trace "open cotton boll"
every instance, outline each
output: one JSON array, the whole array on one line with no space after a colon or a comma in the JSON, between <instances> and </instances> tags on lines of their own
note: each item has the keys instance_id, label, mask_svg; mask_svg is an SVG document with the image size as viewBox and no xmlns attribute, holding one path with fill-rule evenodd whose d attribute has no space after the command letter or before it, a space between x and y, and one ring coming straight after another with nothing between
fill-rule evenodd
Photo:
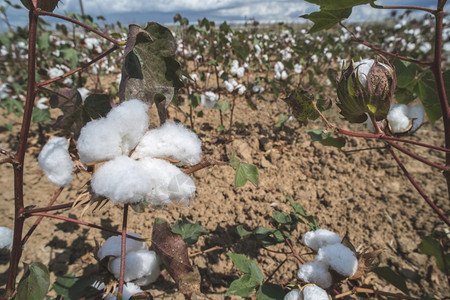
<instances>
[{"instance_id":1,"label":"open cotton boll","mask_svg":"<svg viewBox=\"0 0 450 300\"><path fill-rule=\"evenodd\" d=\"M422 124L424 119L424 107L421 105L415 105L417 106L413 106L408 109L408 117L413 120L412 122L412 126L409 132L412 133L416 131Z\"/></svg>"},{"instance_id":2,"label":"open cotton boll","mask_svg":"<svg viewBox=\"0 0 450 300\"><path fill-rule=\"evenodd\" d=\"M372 59L364 59L362 60L354 63L354 69L358 71L357 72L358 78L361 84L365 87L367 87L367 79L369 72L373 65L375 61Z\"/></svg>"},{"instance_id":3,"label":"open cotton boll","mask_svg":"<svg viewBox=\"0 0 450 300\"><path fill-rule=\"evenodd\" d=\"M77 141L77 148L81 161L85 164L96 161L108 160L122 154L120 145L121 143L121 138L118 132L113 129L114 125L107 119L103 118L90 121L81 129L80 135Z\"/></svg>"},{"instance_id":4,"label":"open cotton boll","mask_svg":"<svg viewBox=\"0 0 450 300\"><path fill-rule=\"evenodd\" d=\"M323 246L332 244L341 243L342 239L342 238L335 234L335 233L325 229L319 229L317 230L308 232L304 235L302 240L305 245L314 250L317 251Z\"/></svg>"},{"instance_id":5,"label":"open cotton boll","mask_svg":"<svg viewBox=\"0 0 450 300\"><path fill-rule=\"evenodd\" d=\"M303 300L329 300L328 294L327 293L324 289L320 288L321 287L311 285L304 288L302 292L303 294Z\"/></svg>"},{"instance_id":6,"label":"open cotton boll","mask_svg":"<svg viewBox=\"0 0 450 300\"><path fill-rule=\"evenodd\" d=\"M179 123L167 122L165 124L158 128L148 131L143 137L132 155L132 158L138 159L146 157L152 157L169 158L177 160L184 164L189 164L193 165L200 162L201 152L201 142L197 135Z\"/></svg>"},{"instance_id":7,"label":"open cotton boll","mask_svg":"<svg viewBox=\"0 0 450 300\"><path fill-rule=\"evenodd\" d=\"M309 262L302 265L298 271L297 276L305 282L314 283L324 288L329 288L332 284L332 280L330 272L328 270L328 264L321 261L314 260L316 261Z\"/></svg>"},{"instance_id":8,"label":"open cotton boll","mask_svg":"<svg viewBox=\"0 0 450 300\"><path fill-rule=\"evenodd\" d=\"M129 283L124 284L123 289L122 300L128 300L135 294L143 292L143 291L140 287L135 284L131 282L127 282ZM110 293L103 299L108 300L115 300L117 299L116 296ZM116 289L115 291L117 294L118 289Z\"/></svg>"},{"instance_id":9,"label":"open cotton boll","mask_svg":"<svg viewBox=\"0 0 450 300\"><path fill-rule=\"evenodd\" d=\"M160 273L159 263L155 252L146 250L140 250L127 253L125 260L125 264L124 281L129 282L143 277L147 277L151 276L152 279L156 280ZM119 256L117 258L111 261L109 265L109 269L118 280L120 277L120 264L121 260Z\"/></svg>"},{"instance_id":10,"label":"open cotton boll","mask_svg":"<svg viewBox=\"0 0 450 300\"><path fill-rule=\"evenodd\" d=\"M43 169L49 181L56 185L61 187L65 186L71 182L73 176L72 172L73 170L73 163L71 159L70 155L68 151L69 143L65 138L60 137L56 137L51 139L45 144L38 157L38 162L39 166Z\"/></svg>"},{"instance_id":11,"label":"open cotton boll","mask_svg":"<svg viewBox=\"0 0 450 300\"><path fill-rule=\"evenodd\" d=\"M318 254L315 259L315 261L322 262L329 265L333 269L342 275L350 277L354 275L358 267L358 261L354 252L344 245L339 243L325 246L319 249Z\"/></svg>"},{"instance_id":12,"label":"open cotton boll","mask_svg":"<svg viewBox=\"0 0 450 300\"><path fill-rule=\"evenodd\" d=\"M145 103L137 99L132 99L121 103L121 104L111 110L106 117L114 126L121 138L121 142L122 154L128 154L137 144L148 128L149 118L147 113L149 106Z\"/></svg>"},{"instance_id":13,"label":"open cotton boll","mask_svg":"<svg viewBox=\"0 0 450 300\"><path fill-rule=\"evenodd\" d=\"M121 242L122 236L111 236L103 243L96 256L101 260L107 256L121 256ZM146 246L145 242L136 240L131 238L126 238L126 254L132 251L145 250ZM135 233L127 233L130 235L140 238L140 235Z\"/></svg>"},{"instance_id":14,"label":"open cotton boll","mask_svg":"<svg viewBox=\"0 0 450 300\"><path fill-rule=\"evenodd\" d=\"M297 289L293 289L285 295L284 300L303 300L303 298L299 290Z\"/></svg>"},{"instance_id":15,"label":"open cotton boll","mask_svg":"<svg viewBox=\"0 0 450 300\"><path fill-rule=\"evenodd\" d=\"M213 108L219 99L219 95L216 94L210 91L208 91L201 95L201 105L208 109L209 109Z\"/></svg>"},{"instance_id":16,"label":"open cotton boll","mask_svg":"<svg viewBox=\"0 0 450 300\"><path fill-rule=\"evenodd\" d=\"M410 120L408 116L408 108L406 105L402 104L392 104L386 119L388 120L391 130L394 133L402 133L406 131L410 125Z\"/></svg>"},{"instance_id":17,"label":"open cotton boll","mask_svg":"<svg viewBox=\"0 0 450 300\"><path fill-rule=\"evenodd\" d=\"M155 187L145 196L145 201L153 205L158 206L166 205L172 201L176 201L187 206L189 204L189 200L195 192L195 185L190 177L175 166L164 160L149 158L145 158L139 161L144 167L148 173L150 179Z\"/></svg>"},{"instance_id":18,"label":"open cotton boll","mask_svg":"<svg viewBox=\"0 0 450 300\"><path fill-rule=\"evenodd\" d=\"M126 156L119 156L101 166L94 174L91 181L91 185L92 189L96 194L104 196L116 203L134 203L143 201L146 195L149 194L154 187L148 173L139 162Z\"/></svg>"},{"instance_id":19,"label":"open cotton boll","mask_svg":"<svg viewBox=\"0 0 450 300\"><path fill-rule=\"evenodd\" d=\"M10 229L6 227L0 226L0 249L8 249L12 247L13 239L13 231Z\"/></svg>"}]
</instances>

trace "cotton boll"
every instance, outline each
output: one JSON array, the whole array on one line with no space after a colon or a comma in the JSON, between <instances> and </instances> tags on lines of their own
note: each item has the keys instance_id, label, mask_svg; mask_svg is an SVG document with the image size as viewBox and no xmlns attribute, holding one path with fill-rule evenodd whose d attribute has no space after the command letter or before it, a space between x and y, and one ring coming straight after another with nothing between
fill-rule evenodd
<instances>
[{"instance_id":1,"label":"cotton boll","mask_svg":"<svg viewBox=\"0 0 450 300\"><path fill-rule=\"evenodd\" d=\"M312 286L307 286L303 289L302 294L303 292L303 300L329 300L329 298L327 292L323 289L317 286L316 286L310 285Z\"/></svg>"},{"instance_id":2,"label":"cotton boll","mask_svg":"<svg viewBox=\"0 0 450 300\"><path fill-rule=\"evenodd\" d=\"M359 78L360 83L365 87L367 87L367 77L369 73L369 72L373 65L375 61L372 59L364 59L362 60L354 63L354 69L357 70L358 80Z\"/></svg>"},{"instance_id":3,"label":"cotton boll","mask_svg":"<svg viewBox=\"0 0 450 300\"><path fill-rule=\"evenodd\" d=\"M230 93L234 90L234 86L229 82L228 81L224 81L224 85L226 90Z\"/></svg>"},{"instance_id":4,"label":"cotton boll","mask_svg":"<svg viewBox=\"0 0 450 300\"><path fill-rule=\"evenodd\" d=\"M315 231L310 231L306 233L303 237L303 243L310 248L316 251L318 251L321 247L332 244L341 243L342 239L342 238L335 234L335 233L325 229L319 229Z\"/></svg>"},{"instance_id":5,"label":"cotton boll","mask_svg":"<svg viewBox=\"0 0 450 300\"><path fill-rule=\"evenodd\" d=\"M114 124L105 118L89 121L81 130L80 135L77 141L77 148L81 161L85 164L96 161L108 160L122 154L121 145L121 138L117 130L114 130Z\"/></svg>"},{"instance_id":6,"label":"cotton boll","mask_svg":"<svg viewBox=\"0 0 450 300\"><path fill-rule=\"evenodd\" d=\"M283 80L283 81L287 79L288 75L286 71L284 69L281 73L281 80Z\"/></svg>"},{"instance_id":7,"label":"cotton boll","mask_svg":"<svg viewBox=\"0 0 450 300\"><path fill-rule=\"evenodd\" d=\"M172 201L176 201L186 205L188 205L190 197L192 196L195 191L195 185L190 177L175 166L168 162L163 160L150 158L145 158L139 161L144 167L149 175L154 187L146 196L145 201L153 205L158 206L166 205Z\"/></svg>"},{"instance_id":8,"label":"cotton boll","mask_svg":"<svg viewBox=\"0 0 450 300\"><path fill-rule=\"evenodd\" d=\"M123 289L122 300L128 300L135 294L143 292L137 285L131 282L127 282L129 283L124 284ZM116 296L110 293L105 297L105 300L115 300L117 299ZM117 293L118 289L117 288L115 292Z\"/></svg>"},{"instance_id":9,"label":"cotton boll","mask_svg":"<svg viewBox=\"0 0 450 300\"><path fill-rule=\"evenodd\" d=\"M277 73L281 73L284 69L284 65L283 63L279 61L279 62L276 63L274 67L274 71Z\"/></svg>"},{"instance_id":10,"label":"cotton boll","mask_svg":"<svg viewBox=\"0 0 450 300\"><path fill-rule=\"evenodd\" d=\"M293 289L285 295L284 300L303 300L303 297L298 289Z\"/></svg>"},{"instance_id":11,"label":"cotton boll","mask_svg":"<svg viewBox=\"0 0 450 300\"><path fill-rule=\"evenodd\" d=\"M208 91L201 95L201 105L208 109L209 109L213 108L219 99L219 95L209 91Z\"/></svg>"},{"instance_id":12,"label":"cotton boll","mask_svg":"<svg viewBox=\"0 0 450 300\"><path fill-rule=\"evenodd\" d=\"M329 288L332 284L332 280L330 272L328 270L328 266L326 262L319 261L315 260L316 261L306 263L301 266L297 274L297 276L305 282L314 283L324 288Z\"/></svg>"},{"instance_id":13,"label":"cotton boll","mask_svg":"<svg viewBox=\"0 0 450 300\"><path fill-rule=\"evenodd\" d=\"M96 256L101 260L107 256L121 256L121 242L122 236L111 236L103 243ZM146 246L145 242L129 238L126 238L126 254L132 251L145 250ZM135 233L127 233L130 235L140 238L140 235Z\"/></svg>"},{"instance_id":14,"label":"cotton boll","mask_svg":"<svg viewBox=\"0 0 450 300\"><path fill-rule=\"evenodd\" d=\"M298 74L299 74L301 73L303 68L302 67L300 64L295 64L294 67L294 72Z\"/></svg>"},{"instance_id":15,"label":"cotton boll","mask_svg":"<svg viewBox=\"0 0 450 300\"><path fill-rule=\"evenodd\" d=\"M13 231L10 229L6 227L0 226L0 249L9 249L12 247L13 239Z\"/></svg>"},{"instance_id":16,"label":"cotton boll","mask_svg":"<svg viewBox=\"0 0 450 300\"><path fill-rule=\"evenodd\" d=\"M77 91L80 93L83 103L84 101L88 96L90 92L87 88L81 87L82 88L78 88Z\"/></svg>"},{"instance_id":17,"label":"cotton boll","mask_svg":"<svg viewBox=\"0 0 450 300\"><path fill-rule=\"evenodd\" d=\"M316 261L321 262L327 264L332 268L339 273L344 276L353 276L357 269L358 265L358 261L354 252L347 247L339 243L325 246L319 249L318 254L316 257Z\"/></svg>"},{"instance_id":18,"label":"cotton boll","mask_svg":"<svg viewBox=\"0 0 450 300\"><path fill-rule=\"evenodd\" d=\"M139 162L126 156L119 156L107 162L100 167L94 174L91 181L91 185L92 189L96 194L104 196L116 203L136 203L144 200L145 196L154 188L152 181L145 169Z\"/></svg>"},{"instance_id":19,"label":"cotton boll","mask_svg":"<svg viewBox=\"0 0 450 300\"><path fill-rule=\"evenodd\" d=\"M410 125L410 120L407 115L408 113L408 108L406 105L402 104L392 104L390 108L389 112L386 118L389 122L390 128L393 133L402 133L408 130L408 128Z\"/></svg>"},{"instance_id":20,"label":"cotton boll","mask_svg":"<svg viewBox=\"0 0 450 300\"><path fill-rule=\"evenodd\" d=\"M136 99L128 100L122 103L113 109L108 113L107 118L110 122L114 124L116 129L121 137L121 142L122 154L128 154L137 144L148 128L149 117L147 113L149 106L145 103Z\"/></svg>"},{"instance_id":21,"label":"cotton boll","mask_svg":"<svg viewBox=\"0 0 450 300\"><path fill-rule=\"evenodd\" d=\"M409 108L407 113L409 118L412 119L412 126L409 132L412 133L416 131L422 124L424 119L424 107L421 105L416 105L418 106L413 106Z\"/></svg>"},{"instance_id":22,"label":"cotton boll","mask_svg":"<svg viewBox=\"0 0 450 300\"><path fill-rule=\"evenodd\" d=\"M247 88L243 85L240 85L238 89L238 93L239 95L243 95L245 93L246 89Z\"/></svg>"},{"instance_id":23,"label":"cotton boll","mask_svg":"<svg viewBox=\"0 0 450 300\"><path fill-rule=\"evenodd\" d=\"M244 77L245 72L245 68L243 67L239 67L238 69L237 67L236 74L238 78L240 78Z\"/></svg>"},{"instance_id":24,"label":"cotton boll","mask_svg":"<svg viewBox=\"0 0 450 300\"><path fill-rule=\"evenodd\" d=\"M151 277L151 279L156 280L160 273L159 263L155 252L146 250L139 250L127 253L125 260L125 264L124 281L128 282L145 277ZM114 275L118 280L120 277L120 264L121 260L119 256L110 262L109 267L110 270Z\"/></svg>"},{"instance_id":25,"label":"cotton boll","mask_svg":"<svg viewBox=\"0 0 450 300\"><path fill-rule=\"evenodd\" d=\"M167 122L165 124L158 128L148 131L143 137L132 155L133 158L138 159L146 157L150 157L169 158L177 160L184 164L189 164L193 165L200 162L201 154L201 142L197 135L179 123Z\"/></svg>"},{"instance_id":26,"label":"cotton boll","mask_svg":"<svg viewBox=\"0 0 450 300\"><path fill-rule=\"evenodd\" d=\"M44 171L49 181L56 185L61 187L65 186L70 183L72 179L73 163L71 159L70 155L68 151L69 143L65 138L59 137L55 137L48 141L41 151L38 157L38 161L39 165Z\"/></svg>"}]
</instances>

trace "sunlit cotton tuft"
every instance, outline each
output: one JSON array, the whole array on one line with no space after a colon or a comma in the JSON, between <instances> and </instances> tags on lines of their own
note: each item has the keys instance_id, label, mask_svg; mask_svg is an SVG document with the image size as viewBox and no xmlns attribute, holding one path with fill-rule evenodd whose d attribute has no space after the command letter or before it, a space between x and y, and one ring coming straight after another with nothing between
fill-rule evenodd
<instances>
[{"instance_id":1,"label":"sunlit cotton tuft","mask_svg":"<svg viewBox=\"0 0 450 300\"><path fill-rule=\"evenodd\" d=\"M317 229L319 230L311 231L307 232L303 237L303 243L307 246L316 251L317 251L322 247L326 245L341 243L342 239L342 238L335 234L335 233L325 229Z\"/></svg>"},{"instance_id":2,"label":"sunlit cotton tuft","mask_svg":"<svg viewBox=\"0 0 450 300\"><path fill-rule=\"evenodd\" d=\"M96 256L101 260L108 256L121 256L121 242L122 236L111 236L103 243ZM132 251L145 250L146 246L145 242L136 240L131 238L126 238L126 248L125 252L128 253ZM127 233L130 235L140 238L141 236L135 233Z\"/></svg>"},{"instance_id":3,"label":"sunlit cotton tuft","mask_svg":"<svg viewBox=\"0 0 450 300\"><path fill-rule=\"evenodd\" d=\"M333 269L337 272L344 276L348 276L349 277L354 275L358 267L358 261L354 252L347 247L339 243L325 246L319 249L318 254L316 257L316 261L319 261L329 265Z\"/></svg>"},{"instance_id":4,"label":"sunlit cotton tuft","mask_svg":"<svg viewBox=\"0 0 450 300\"><path fill-rule=\"evenodd\" d=\"M49 140L43 148L40 153L38 157L38 161L39 165L44 171L48 180L59 187L63 187L70 183L72 179L73 163L71 159L70 155L68 151L69 143L65 138L60 137L56 137Z\"/></svg>"},{"instance_id":5,"label":"sunlit cotton tuft","mask_svg":"<svg viewBox=\"0 0 450 300\"><path fill-rule=\"evenodd\" d=\"M12 247L13 239L13 231L10 229L6 227L0 226L0 249L9 249Z\"/></svg>"},{"instance_id":6,"label":"sunlit cotton tuft","mask_svg":"<svg viewBox=\"0 0 450 300\"><path fill-rule=\"evenodd\" d=\"M142 283L149 284L155 281L158 277L160 273L159 263L155 252L146 250L140 250L136 251L132 251L126 254L125 260L125 264L124 281L128 282L143 278L147 279ZM118 280L120 276L120 263L121 261L120 256L110 262L109 267L110 270Z\"/></svg>"},{"instance_id":7,"label":"sunlit cotton tuft","mask_svg":"<svg viewBox=\"0 0 450 300\"><path fill-rule=\"evenodd\" d=\"M328 264L325 262L317 261L313 261L304 264L300 267L297 276L305 282L314 283L321 287L325 288L329 288L332 284L332 278L330 273L328 270Z\"/></svg>"}]
</instances>

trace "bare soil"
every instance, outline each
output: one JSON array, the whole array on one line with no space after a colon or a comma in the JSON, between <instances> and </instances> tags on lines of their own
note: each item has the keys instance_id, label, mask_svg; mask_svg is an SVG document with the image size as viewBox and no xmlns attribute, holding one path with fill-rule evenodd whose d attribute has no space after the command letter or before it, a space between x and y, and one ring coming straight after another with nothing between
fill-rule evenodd
<instances>
[{"instance_id":1,"label":"bare soil","mask_svg":"<svg viewBox=\"0 0 450 300\"><path fill-rule=\"evenodd\" d=\"M192 264L199 269L202 279L201 291L207 299L222 299L231 282L241 276L226 253L230 252L241 253L256 261L267 278L284 259L285 255L267 251L251 241L240 241L235 228L242 223L248 230L259 226L270 227L272 210L292 211L284 196L288 196L303 205L307 212L315 217L322 228L331 229L343 237L346 233L353 245L371 249L382 249L379 259L380 266L389 266L406 277L412 296L420 298L431 294L441 299L450 293L446 278L436 267L434 259L419 253L420 237L436 232L442 236L447 228L415 190L386 149L374 149L385 145L381 141L347 138L347 144L342 151L313 142L305 131L295 120L288 122L281 128L275 127L278 114L288 112L284 101L259 101L257 110L251 110L243 99L238 99L233 119L244 124L244 128L221 133L214 130L219 124L219 114L217 110L205 111L204 117L195 119L195 129L203 143L204 159L227 160L234 149L243 162L255 164L259 168L260 182L257 187L249 183L244 188L234 189L234 169L226 166L214 166L196 172L193 176L198 191L188 207L170 206L163 210L148 209L143 213L129 212L129 230L150 238L155 218L163 218L172 224L183 216L192 222L199 221L210 232L189 249L191 254L218 246L226 248L192 256ZM111 234L46 217L24 247L23 262L41 262L49 267L53 282L56 276L72 273L79 275L95 273L98 265L92 254L97 242L101 243ZM50 131L45 125L42 131L33 124L25 167L25 206L46 206L58 188L49 183L37 162L37 156ZM409 172L442 210L448 215L450 211L446 183L441 172L410 158L403 154L399 154ZM13 227L14 203L13 174L11 165L1 164L0 169L0 226ZM121 230L122 207L109 204L94 212L90 210L83 216L82 220ZM17 145L21 119L9 116L0 120L0 148L14 150ZM164 270L162 276L148 288L156 299L183 299L171 277ZM434 124L427 123L411 138L444 147L442 121ZM271 282L284 285L296 280L299 263L292 258L273 275ZM56 204L74 201L89 178L86 173L78 173L72 183L63 191ZM358 284L372 285L381 290L393 292L398 291L370 272ZM300 242L301 235L309 229L303 224L292 234L297 251L307 260L312 259ZM433 161L444 162L444 154L425 148L406 147ZM0 291L5 288L9 255L2 251L0 258ZM81 209L61 211L61 215L79 218ZM170 108L170 118L183 121L185 117L175 109ZM326 128L320 121L313 121L306 127L311 129ZM331 119L348 128L348 124L340 120L335 113L329 113ZM156 126L158 120L152 107L152 126ZM6 130L4 124L13 122L13 132ZM34 217L25 223L25 232L31 227ZM371 150L348 152L344 151L373 147ZM225 123L228 128L229 116L229 111L225 115ZM364 126L352 126L354 130L364 130ZM285 246L270 248L288 251ZM185 103L181 110L190 111Z\"/></svg>"}]
</instances>

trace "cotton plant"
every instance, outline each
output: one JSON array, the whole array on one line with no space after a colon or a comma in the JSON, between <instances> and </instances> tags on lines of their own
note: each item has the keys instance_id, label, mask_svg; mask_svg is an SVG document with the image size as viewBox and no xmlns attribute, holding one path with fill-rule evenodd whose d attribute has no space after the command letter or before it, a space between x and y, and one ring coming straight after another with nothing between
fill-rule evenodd
<instances>
[{"instance_id":1,"label":"cotton plant","mask_svg":"<svg viewBox=\"0 0 450 300\"><path fill-rule=\"evenodd\" d=\"M377 121L379 128L386 128L390 133L395 134L411 134L418 130L423 123L425 114L423 105L408 106L404 104L392 104L385 120ZM367 127L370 132L376 132L374 125L370 118L368 118L366 124Z\"/></svg>"}]
</instances>

